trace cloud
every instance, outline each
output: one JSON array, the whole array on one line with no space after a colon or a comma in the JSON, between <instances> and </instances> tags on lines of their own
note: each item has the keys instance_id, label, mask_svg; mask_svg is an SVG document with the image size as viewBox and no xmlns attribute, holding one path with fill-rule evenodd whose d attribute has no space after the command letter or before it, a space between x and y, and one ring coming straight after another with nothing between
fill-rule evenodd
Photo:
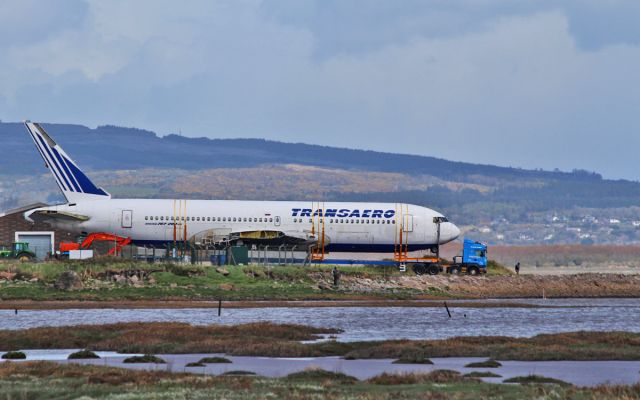
<instances>
[{"instance_id":1,"label":"cloud","mask_svg":"<svg viewBox=\"0 0 640 400\"><path fill-rule=\"evenodd\" d=\"M473 162L530 167L597 170L608 176L640 179L640 175L627 166L640 142L636 114L640 104L637 71L640 67L639 27L631 23L639 9L630 2L564 1L421 1L257 0L216 2L195 0L179 4L172 1L91 1L72 2L0 2L0 17L13 24L7 14L21 15L33 23L23 32L16 27L1 27L11 40L0 41L0 117L5 120L32 119L90 124L118 124L153 129L163 134L180 130L190 136L231 137L257 137L428 155Z\"/></svg>"}]
</instances>

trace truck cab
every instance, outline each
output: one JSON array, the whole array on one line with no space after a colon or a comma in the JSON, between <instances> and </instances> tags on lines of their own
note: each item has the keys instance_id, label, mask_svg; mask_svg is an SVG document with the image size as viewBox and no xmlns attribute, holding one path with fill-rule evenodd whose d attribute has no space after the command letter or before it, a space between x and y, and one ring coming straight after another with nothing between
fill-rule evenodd
<instances>
[{"instance_id":1,"label":"truck cab","mask_svg":"<svg viewBox=\"0 0 640 400\"><path fill-rule=\"evenodd\" d=\"M464 238L462 255L453 257L453 263L446 268L447 273L454 274L466 273L470 275L475 275L487 272L487 245L479 242Z\"/></svg>"}]
</instances>

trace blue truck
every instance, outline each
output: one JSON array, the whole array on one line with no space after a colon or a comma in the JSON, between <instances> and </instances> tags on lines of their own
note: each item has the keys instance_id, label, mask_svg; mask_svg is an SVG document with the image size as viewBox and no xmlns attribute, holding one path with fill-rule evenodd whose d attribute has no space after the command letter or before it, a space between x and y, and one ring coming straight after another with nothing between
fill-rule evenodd
<instances>
[{"instance_id":1,"label":"blue truck","mask_svg":"<svg viewBox=\"0 0 640 400\"><path fill-rule=\"evenodd\" d=\"M465 273L471 275L483 274L487 272L487 245L479 242L464 238L462 255L460 255L453 257L453 263L443 266L443 270L450 274L461 274Z\"/></svg>"}]
</instances>

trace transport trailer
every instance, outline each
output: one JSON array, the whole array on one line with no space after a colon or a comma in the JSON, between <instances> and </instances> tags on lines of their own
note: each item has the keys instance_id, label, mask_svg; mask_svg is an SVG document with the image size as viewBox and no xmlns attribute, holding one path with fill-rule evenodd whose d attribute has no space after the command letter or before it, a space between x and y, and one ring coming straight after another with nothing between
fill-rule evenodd
<instances>
[{"instance_id":1,"label":"transport trailer","mask_svg":"<svg viewBox=\"0 0 640 400\"><path fill-rule=\"evenodd\" d=\"M418 275L436 275L442 272L450 274L460 274L477 275L487 273L487 246L481 242L465 239L463 243L463 248L462 255L454 256L452 263L442 264L438 255L431 257L397 257L393 260L368 260L346 259L324 259L316 263L322 264L345 265L367 265L394 266L398 267L400 271L405 272L407 265L412 267L414 272Z\"/></svg>"}]
</instances>

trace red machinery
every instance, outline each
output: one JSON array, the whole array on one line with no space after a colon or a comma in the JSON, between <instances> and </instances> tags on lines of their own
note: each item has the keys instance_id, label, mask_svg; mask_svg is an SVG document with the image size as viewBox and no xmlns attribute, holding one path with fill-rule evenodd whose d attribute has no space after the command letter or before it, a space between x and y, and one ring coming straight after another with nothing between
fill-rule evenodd
<instances>
[{"instance_id":1,"label":"red machinery","mask_svg":"<svg viewBox=\"0 0 640 400\"><path fill-rule=\"evenodd\" d=\"M61 242L59 249L62 254L73 250L87 249L95 241L103 241L115 243L115 246L109 250L108 255L116 255L120 253L123 247L131 243L131 238L127 238L107 233L91 233L84 239L82 243L68 242Z\"/></svg>"}]
</instances>

